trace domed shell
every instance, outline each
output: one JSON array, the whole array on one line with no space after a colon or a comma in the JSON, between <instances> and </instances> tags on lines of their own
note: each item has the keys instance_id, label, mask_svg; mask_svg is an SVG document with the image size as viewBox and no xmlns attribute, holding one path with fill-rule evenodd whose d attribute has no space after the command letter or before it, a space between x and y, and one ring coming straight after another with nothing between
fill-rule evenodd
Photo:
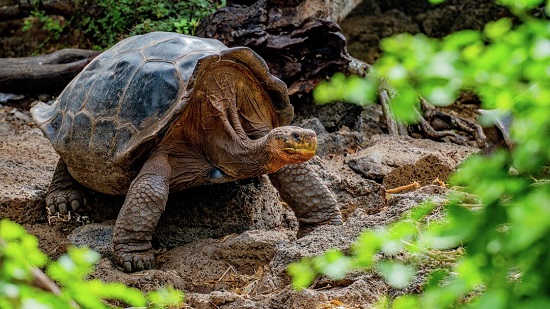
<instances>
[{"instance_id":1,"label":"domed shell","mask_svg":"<svg viewBox=\"0 0 550 309\"><path fill-rule=\"evenodd\" d=\"M111 166L114 172L125 173L134 163L143 161L151 149L165 134L173 121L181 114L193 92L196 77L216 61L229 60L246 67L257 79L271 99L272 107L277 114L276 125L287 125L293 116L293 110L289 102L286 87L283 82L269 74L267 64L255 53L246 47L228 48L219 41L166 32L154 32L148 34L131 37L120 42L94 59L66 88L52 105L40 103L31 110L33 118L68 166L93 171L99 166Z\"/></svg>"}]
</instances>

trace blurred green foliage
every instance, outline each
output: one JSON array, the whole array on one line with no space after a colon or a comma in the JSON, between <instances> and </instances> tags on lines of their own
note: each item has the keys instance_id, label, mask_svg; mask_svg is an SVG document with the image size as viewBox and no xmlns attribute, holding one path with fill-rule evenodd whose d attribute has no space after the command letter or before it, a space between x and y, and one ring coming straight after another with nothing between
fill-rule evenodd
<instances>
[{"instance_id":1,"label":"blurred green foliage","mask_svg":"<svg viewBox=\"0 0 550 309\"><path fill-rule=\"evenodd\" d=\"M94 13L90 13L84 4L81 17L75 22L84 33L88 37L95 43L95 47L99 49L108 48L127 36L142 34L154 31L167 31L193 35L201 19L209 15L220 7L225 6L225 0L216 1L202 0L177 1L151 0L135 1L131 0L97 0L98 10ZM82 4L86 0L79 0Z\"/></svg>"},{"instance_id":2,"label":"blurred green foliage","mask_svg":"<svg viewBox=\"0 0 550 309\"><path fill-rule=\"evenodd\" d=\"M200 19L209 15L220 7L225 6L225 0L216 1L202 0L177 1L151 0L135 1L131 0L98 0L99 13L89 15L85 10L81 20L76 21L85 34L91 36L100 49L109 47L129 35L141 34L156 31L168 31L194 35Z\"/></svg>"},{"instance_id":3,"label":"blurred green foliage","mask_svg":"<svg viewBox=\"0 0 550 309\"><path fill-rule=\"evenodd\" d=\"M87 276L92 272L94 265L100 258L99 254L86 248L71 247L66 255L61 256L57 261L50 261L46 255L38 249L38 241L36 237L27 233L23 227L4 218L0 223L0 308L6 309L13 308L110 308L106 300L122 302L131 306L147 308L163 308L170 305L177 305L183 303L183 293L170 287L166 287L144 295L137 289L128 287L120 283L105 283L98 279L86 280ZM38 288L35 282L37 269L46 269L45 273L59 285L61 291L57 294Z\"/></svg>"},{"instance_id":4,"label":"blurred green foliage","mask_svg":"<svg viewBox=\"0 0 550 309\"><path fill-rule=\"evenodd\" d=\"M47 15L45 11L40 9L40 5L37 1L30 4L34 6L30 17L26 18L22 31L27 31L34 27L39 27L51 33L50 37L42 45L59 39L61 34L70 30L79 29L86 40L94 49L106 49L128 36L157 31L165 31L193 35L201 19L209 15L219 8L226 5L226 0L191 0L187 1L145 0L141 1L127 0L97 0L93 1L81 0L75 0L81 10L70 19L62 22Z\"/></svg>"},{"instance_id":5,"label":"blurred green foliage","mask_svg":"<svg viewBox=\"0 0 550 309\"><path fill-rule=\"evenodd\" d=\"M393 287L402 288L409 283L418 265L419 257L437 260L451 252L457 253L452 267L435 269L421 294L381 300L380 307L405 308L441 308L466 306L477 308L550 308L550 215L550 187L544 170L550 159L550 3L539 0L500 0L500 4L508 6L517 16L516 20L505 18L487 24L483 31L465 30L451 34L440 40L420 35L401 34L381 41L383 55L373 66L373 73L363 80L338 76L316 88L315 99L325 102L341 98L358 104L370 103L383 78L389 80L396 94L392 98L392 110L398 118L412 122L418 109L419 95L440 106L452 104L462 90L472 91L480 97L483 108L510 111L515 115L510 134L518 146L510 153L501 152L489 157L473 156L463 163L450 182L476 197L475 203L464 200L466 195L450 198L441 221L426 224L424 218L431 210L428 204L411 211L401 221L380 230L363 232L348 256L334 250L321 257L308 258L290 266L288 270L296 287L306 288L319 273L339 278L348 271L356 268L377 270ZM530 14L532 9L544 7L546 15L538 18ZM509 162L521 173L517 175L508 174ZM395 258L397 254L408 256L405 260Z\"/></svg>"}]
</instances>

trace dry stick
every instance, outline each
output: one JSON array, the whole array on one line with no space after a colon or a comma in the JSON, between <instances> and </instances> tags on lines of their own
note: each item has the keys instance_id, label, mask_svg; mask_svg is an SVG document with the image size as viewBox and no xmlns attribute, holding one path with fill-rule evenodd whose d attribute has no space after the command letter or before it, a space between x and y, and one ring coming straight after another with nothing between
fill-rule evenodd
<instances>
[{"instance_id":1,"label":"dry stick","mask_svg":"<svg viewBox=\"0 0 550 309\"><path fill-rule=\"evenodd\" d=\"M372 66L365 62L356 58L352 57L350 57L351 59L348 64L348 65L345 69L345 73L348 75L358 75L362 77L364 77L371 72Z\"/></svg>"},{"instance_id":2,"label":"dry stick","mask_svg":"<svg viewBox=\"0 0 550 309\"><path fill-rule=\"evenodd\" d=\"M415 189L421 186L420 185L417 181L414 181L413 183L395 188L391 189L387 189L386 192L387 193L391 194L409 190L411 189Z\"/></svg>"},{"instance_id":3,"label":"dry stick","mask_svg":"<svg viewBox=\"0 0 550 309\"><path fill-rule=\"evenodd\" d=\"M390 100L388 92L386 89L381 89L378 94L383 110L386 121L388 128L388 132L389 134L394 136L399 135L399 131L397 123L394 118L390 108L389 105Z\"/></svg>"},{"instance_id":4,"label":"dry stick","mask_svg":"<svg viewBox=\"0 0 550 309\"><path fill-rule=\"evenodd\" d=\"M58 285L54 282L43 272L39 269L35 267L31 268L31 272L33 276L33 284L37 287L43 290L50 292L55 295L61 295L61 290ZM70 303L71 307L76 308L81 308L75 301L71 300Z\"/></svg>"},{"instance_id":5,"label":"dry stick","mask_svg":"<svg viewBox=\"0 0 550 309\"><path fill-rule=\"evenodd\" d=\"M484 148L486 138L483 132L482 128L477 122L473 122L463 118L456 116L456 117L439 111L434 108L432 104L427 101L426 99L419 95L418 96L421 103L421 107L424 111L427 116L437 115L451 118L452 122L458 127L463 130L468 132L472 132L477 143L480 148ZM431 135L435 137L441 137L448 136L459 142L464 138L460 135L451 131L435 131L423 117L419 117L421 118L421 125L423 129L426 133Z\"/></svg>"},{"instance_id":6,"label":"dry stick","mask_svg":"<svg viewBox=\"0 0 550 309\"><path fill-rule=\"evenodd\" d=\"M218 280L218 282L221 282L230 270L231 270L236 274L238 274L234 267L231 264L226 271L224 273Z\"/></svg>"},{"instance_id":7,"label":"dry stick","mask_svg":"<svg viewBox=\"0 0 550 309\"><path fill-rule=\"evenodd\" d=\"M390 92L393 92L393 90L389 84L385 79L381 79L379 87L378 96L383 109L383 111L390 135L406 135L406 128L402 125L400 126L394 118L389 106L390 100ZM358 75L364 77L368 74L372 72L372 66L358 59L352 57L346 69L345 73L350 74Z\"/></svg>"},{"instance_id":8,"label":"dry stick","mask_svg":"<svg viewBox=\"0 0 550 309\"><path fill-rule=\"evenodd\" d=\"M386 79L381 78L379 88L378 95L383 111L388 128L388 133L393 136L400 135L408 135L406 125L400 122L396 121L390 108L390 93L395 93L395 91ZM452 131L436 131L422 115L417 111L422 129L429 137L448 137L455 143L460 144L464 144L464 137ZM454 122L460 128L468 132L473 132L477 143L481 149L485 144L485 136L480 125L458 117L452 117ZM348 65L346 73L358 75L363 77L372 72L372 66L362 61L352 57ZM424 98L418 94L418 97L421 103L421 108L428 114L436 112L435 108Z\"/></svg>"}]
</instances>

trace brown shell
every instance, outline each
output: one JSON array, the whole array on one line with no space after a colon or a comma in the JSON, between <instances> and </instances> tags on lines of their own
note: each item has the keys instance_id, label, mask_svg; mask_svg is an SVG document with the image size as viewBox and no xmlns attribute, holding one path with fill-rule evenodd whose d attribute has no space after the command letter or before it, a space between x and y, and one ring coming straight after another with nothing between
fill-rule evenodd
<instances>
[{"instance_id":1,"label":"brown shell","mask_svg":"<svg viewBox=\"0 0 550 309\"><path fill-rule=\"evenodd\" d=\"M187 100L193 93L196 77L220 60L229 60L245 67L254 74L264 90L271 97L272 105L265 107L274 109L278 118L275 124L279 126L288 124L293 116L293 109L289 102L286 85L269 73L266 63L254 52L247 47L228 48L217 40L200 38L174 33L155 32L131 37L120 42L94 59L66 88L52 105L41 103L31 110L33 118L69 167L82 168L93 172L99 164L103 170L105 165L112 166L114 172L125 173L135 162L142 162L152 149L162 138L187 105Z\"/></svg>"}]
</instances>

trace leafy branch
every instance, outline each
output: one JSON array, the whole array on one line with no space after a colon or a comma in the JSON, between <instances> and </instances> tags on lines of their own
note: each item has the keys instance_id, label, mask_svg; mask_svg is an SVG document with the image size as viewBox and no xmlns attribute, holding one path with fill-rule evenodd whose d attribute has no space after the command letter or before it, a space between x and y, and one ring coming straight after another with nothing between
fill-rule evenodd
<instances>
[{"instance_id":1,"label":"leafy branch","mask_svg":"<svg viewBox=\"0 0 550 309\"><path fill-rule=\"evenodd\" d=\"M27 233L19 224L3 219L0 224L0 308L109 308L109 302L116 300L135 307L159 308L183 303L183 293L170 287L162 288L144 295L137 289L128 287L120 283L105 283L98 279L86 280L87 276L91 273L95 264L100 258L99 254L86 248L71 247L66 255L61 256L57 261L50 261L46 255L38 249L38 241L36 237ZM39 269L45 268L45 273Z\"/></svg>"},{"instance_id":2,"label":"leafy branch","mask_svg":"<svg viewBox=\"0 0 550 309\"><path fill-rule=\"evenodd\" d=\"M376 269L390 285L399 288L407 285L415 271L415 263L404 263L395 258L397 253L413 256L437 250L460 250L451 268L434 270L421 295L409 295L381 301L380 306L399 308L437 308L469 306L483 308L535 308L550 307L550 284L547 279L550 275L550 189L547 164L550 160L550 103L550 21L550 3L539 0L500 0L501 4L509 6L521 22L506 18L487 24L483 31L466 30L451 34L441 40L419 35L402 34L382 41L383 56L373 66L373 74L365 78L337 76L317 89L314 96L320 101L341 99L360 104L375 96L381 79L387 79L396 93L392 100L391 108L396 117L406 122L415 122L418 118L419 95L436 105L445 106L453 103L461 90L470 90L480 97L483 109L498 109L513 113L514 119L510 134L516 145L512 152L500 152L489 157L471 156L450 181L477 197L474 207L465 207L460 198L451 198L441 222L423 226L422 219L428 208L421 206L396 224L381 230L363 232L349 256L337 251L331 251L320 257L309 258L289 266L295 287L307 287L318 273L341 279L350 269ZM530 15L531 10L545 6L547 16L538 18ZM511 162L519 174L508 173ZM480 122L486 123L492 120L481 117Z\"/></svg>"}]
</instances>

